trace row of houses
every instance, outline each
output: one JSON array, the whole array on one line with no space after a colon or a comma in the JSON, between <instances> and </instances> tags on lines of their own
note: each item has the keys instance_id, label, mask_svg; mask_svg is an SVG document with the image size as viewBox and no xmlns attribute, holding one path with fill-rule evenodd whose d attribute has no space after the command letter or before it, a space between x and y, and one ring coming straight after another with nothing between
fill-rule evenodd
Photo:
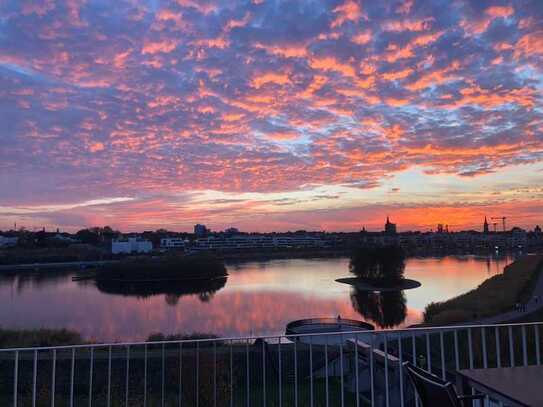
<instances>
[{"instance_id":1,"label":"row of houses","mask_svg":"<svg viewBox=\"0 0 543 407\"><path fill-rule=\"evenodd\" d=\"M160 249L166 250L177 249L193 252L204 251L216 251L271 249L308 248L321 248L325 246L325 241L320 238L306 235L286 236L254 235L239 235L235 236L211 236L190 241L179 237L174 237L162 238L160 241ZM112 240L112 254L139 253L150 253L153 249L153 245L151 241L138 237L125 237Z\"/></svg>"}]
</instances>

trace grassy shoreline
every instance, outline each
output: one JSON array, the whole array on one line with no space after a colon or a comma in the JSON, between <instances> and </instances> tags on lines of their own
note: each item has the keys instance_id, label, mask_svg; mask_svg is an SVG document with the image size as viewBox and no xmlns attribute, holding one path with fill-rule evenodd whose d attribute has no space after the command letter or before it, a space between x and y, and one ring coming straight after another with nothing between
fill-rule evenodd
<instances>
[{"instance_id":1,"label":"grassy shoreline","mask_svg":"<svg viewBox=\"0 0 543 407\"><path fill-rule=\"evenodd\" d=\"M533 289L543 269L543 255L531 255L522 257L504 268L504 272L486 280L476 288L466 293L446 301L427 304L424 313L424 325L444 325L465 322L495 316L513 309L516 303L526 303L531 297Z\"/></svg>"}]
</instances>

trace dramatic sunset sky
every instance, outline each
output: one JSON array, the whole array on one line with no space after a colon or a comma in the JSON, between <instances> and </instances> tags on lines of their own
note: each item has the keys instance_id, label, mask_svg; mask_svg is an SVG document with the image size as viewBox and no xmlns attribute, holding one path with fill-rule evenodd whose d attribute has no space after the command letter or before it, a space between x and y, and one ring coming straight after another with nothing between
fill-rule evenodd
<instances>
[{"instance_id":1,"label":"dramatic sunset sky","mask_svg":"<svg viewBox=\"0 0 543 407\"><path fill-rule=\"evenodd\" d=\"M451 225L452 229L481 228L483 216L507 216L509 225L531 227L543 221L543 1L459 1L237 0L0 0L0 229L18 226L75 230L87 226L110 225L130 232L161 228L186 231L199 221L218 231L231 225L247 231L380 229L388 213L401 230L434 228L438 222Z\"/></svg>"}]
</instances>

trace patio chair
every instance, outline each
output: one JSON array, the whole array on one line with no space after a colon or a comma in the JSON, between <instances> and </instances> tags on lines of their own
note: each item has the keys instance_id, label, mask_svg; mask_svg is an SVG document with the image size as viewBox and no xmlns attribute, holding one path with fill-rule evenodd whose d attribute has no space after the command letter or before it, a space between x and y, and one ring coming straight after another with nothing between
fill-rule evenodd
<instances>
[{"instance_id":1,"label":"patio chair","mask_svg":"<svg viewBox=\"0 0 543 407\"><path fill-rule=\"evenodd\" d=\"M403 366L412 383L421 402L423 407L462 407L473 405L463 402L471 402L475 400L484 400L485 395L481 394L475 395L458 395L452 383L444 380L426 371L415 366L409 362L404 362Z\"/></svg>"}]
</instances>

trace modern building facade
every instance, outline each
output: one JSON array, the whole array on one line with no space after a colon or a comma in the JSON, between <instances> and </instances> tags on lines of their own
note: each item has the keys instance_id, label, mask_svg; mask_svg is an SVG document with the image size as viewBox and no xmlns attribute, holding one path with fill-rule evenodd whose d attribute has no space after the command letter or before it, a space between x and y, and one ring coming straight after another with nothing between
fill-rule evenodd
<instances>
[{"instance_id":1,"label":"modern building facade","mask_svg":"<svg viewBox=\"0 0 543 407\"><path fill-rule=\"evenodd\" d=\"M142 238L136 237L125 237L127 238L112 239L112 254L121 254L144 253L148 253L153 250L153 246L151 241Z\"/></svg>"}]
</instances>

